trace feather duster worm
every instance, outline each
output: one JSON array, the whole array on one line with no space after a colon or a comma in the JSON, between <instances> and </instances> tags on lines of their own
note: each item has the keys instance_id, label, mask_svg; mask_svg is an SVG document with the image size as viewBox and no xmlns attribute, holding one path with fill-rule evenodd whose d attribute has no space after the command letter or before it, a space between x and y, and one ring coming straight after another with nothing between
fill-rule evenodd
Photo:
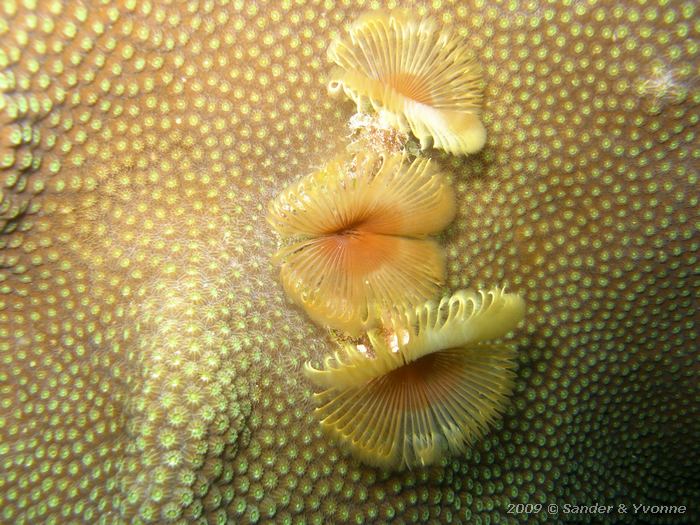
<instances>
[{"instance_id":1,"label":"feather duster worm","mask_svg":"<svg viewBox=\"0 0 700 525\"><path fill-rule=\"evenodd\" d=\"M407 10L370 12L362 16L349 29L349 39L335 39L329 47L328 56L337 66L331 75L329 90L333 93L343 90L358 106L358 112L367 100L387 123L404 131L410 131L420 140L422 150L432 146L456 155L478 152L486 141L486 132L479 118L482 95L482 84L480 70L459 37L439 30L433 20L427 19L415 21Z\"/></svg>"},{"instance_id":2,"label":"feather duster worm","mask_svg":"<svg viewBox=\"0 0 700 525\"><path fill-rule=\"evenodd\" d=\"M434 464L446 454L462 452L473 439L482 434L501 408L512 387L514 349L506 345L487 343L492 339L501 337L513 329L524 316L524 302L518 295L505 293L496 287L488 292L461 291L437 304L430 302L393 317L386 331L370 331L371 352L365 347L348 344L326 360L320 370L306 364L306 374L319 390L315 396L319 406L316 410L323 427L342 442L360 459L370 464L386 468L398 468Z\"/></svg>"},{"instance_id":3,"label":"feather duster worm","mask_svg":"<svg viewBox=\"0 0 700 525\"><path fill-rule=\"evenodd\" d=\"M288 295L306 310L310 317L320 324L345 331L356 337L378 318L382 309L399 304L421 302L435 294L444 279L444 256L438 244L425 236L439 232L453 219L455 212L454 193L444 177L427 159L417 159L409 163L400 155L381 156L368 154L341 157L287 189L271 204L268 219L272 226L289 244L276 254L275 259L281 266L281 280Z\"/></svg>"}]
</instances>

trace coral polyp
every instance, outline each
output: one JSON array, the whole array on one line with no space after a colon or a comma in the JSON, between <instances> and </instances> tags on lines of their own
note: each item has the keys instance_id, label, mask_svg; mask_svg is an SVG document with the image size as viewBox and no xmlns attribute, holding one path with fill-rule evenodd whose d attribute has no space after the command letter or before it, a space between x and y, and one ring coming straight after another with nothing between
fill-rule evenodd
<instances>
[{"instance_id":1,"label":"coral polyp","mask_svg":"<svg viewBox=\"0 0 700 525\"><path fill-rule=\"evenodd\" d=\"M346 344L331 357L327 357L321 369L306 365L307 375L319 390L315 396L319 406L316 411L323 426L355 455L367 463L386 468L412 467L434 464L447 454L463 452L468 444L483 433L499 412L512 388L514 350L512 346L487 342L505 335L521 321L524 315L524 303L520 296L495 288L487 292L460 291L438 303L431 302L395 314L383 329L370 331L371 350L363 345Z\"/></svg>"},{"instance_id":2,"label":"coral polyp","mask_svg":"<svg viewBox=\"0 0 700 525\"><path fill-rule=\"evenodd\" d=\"M400 155L342 155L284 191L270 206L268 221L286 243L274 258L281 265L281 280L289 296L306 310L310 317L322 325L343 330L354 336L372 325L389 306L421 302L434 295L444 280L445 268L443 251L435 241L427 237L444 229L455 216L455 201L453 191L442 174L425 158L409 162Z\"/></svg>"},{"instance_id":3,"label":"coral polyp","mask_svg":"<svg viewBox=\"0 0 700 525\"><path fill-rule=\"evenodd\" d=\"M409 12L402 10L370 12L360 17L349 29L349 38L333 40L327 55L337 66L332 73L328 88L332 92L344 91L357 105L360 111L368 102L387 123L403 131L410 131L419 139L422 150L432 146L456 155L474 153L482 148L486 139L486 131L480 120L480 109L482 97L482 83L480 69L461 39L438 26L432 19L414 20Z\"/></svg>"}]
</instances>

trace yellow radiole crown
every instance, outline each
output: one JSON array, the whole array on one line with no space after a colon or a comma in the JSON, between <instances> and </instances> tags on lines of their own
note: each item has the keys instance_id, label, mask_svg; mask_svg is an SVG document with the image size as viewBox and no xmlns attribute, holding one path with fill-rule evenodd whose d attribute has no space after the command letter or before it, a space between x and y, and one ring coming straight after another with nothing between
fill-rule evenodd
<instances>
[{"instance_id":1,"label":"yellow radiole crown","mask_svg":"<svg viewBox=\"0 0 700 525\"><path fill-rule=\"evenodd\" d=\"M385 468L424 466L436 463L446 454L462 452L472 440L481 435L502 408L512 386L515 350L509 345L489 343L493 339L503 337L524 318L524 302L518 295L505 293L503 289L495 288L485 292L460 291L438 303L428 302L421 306L397 311L382 329L368 332L371 346L347 344L325 360L321 368L306 365L306 374L317 388L316 399L319 405L316 411L323 427L359 458L368 463Z\"/></svg>"},{"instance_id":2,"label":"yellow radiole crown","mask_svg":"<svg viewBox=\"0 0 700 525\"><path fill-rule=\"evenodd\" d=\"M471 154L480 151L486 142L486 131L480 119L482 96L482 80L479 66L460 38L443 29L439 30L433 19L415 20L407 10L369 12L351 25L347 37L334 40L328 48L328 58L337 65L331 74L328 90L333 93L343 92L356 103L359 111L369 104L387 124L406 132L410 130L419 139L422 150L432 146L455 155Z\"/></svg>"},{"instance_id":3,"label":"yellow radiole crown","mask_svg":"<svg viewBox=\"0 0 700 525\"><path fill-rule=\"evenodd\" d=\"M455 194L444 176L429 159L408 160L402 155L377 155L371 154L342 155L287 189L271 203L267 220L287 244L274 256L281 268L281 279L287 294L321 325L342 330L355 337L377 321L382 310L395 305L421 302L434 295L444 281L445 267L444 256L438 243L429 237L445 228L455 216Z\"/></svg>"}]
</instances>

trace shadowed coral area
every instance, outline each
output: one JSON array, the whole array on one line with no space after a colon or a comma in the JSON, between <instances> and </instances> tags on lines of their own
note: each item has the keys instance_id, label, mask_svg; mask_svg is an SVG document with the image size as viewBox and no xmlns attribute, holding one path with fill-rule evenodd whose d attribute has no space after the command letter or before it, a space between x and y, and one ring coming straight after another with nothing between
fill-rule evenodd
<instances>
[{"instance_id":1,"label":"shadowed coral area","mask_svg":"<svg viewBox=\"0 0 700 525\"><path fill-rule=\"evenodd\" d=\"M508 503L686 504L685 515L606 515L601 523L697 523L700 497L700 401L696 319L698 258L697 207L699 90L697 9L692 2L420 2L388 2L451 25L480 60L485 87L482 118L489 137L481 154L459 159L428 151L455 184L458 217L445 234L450 289L506 283L525 298L527 326L511 342L519 347L514 393L503 418L463 456L431 468L390 474L357 463L324 436L313 419L311 393L300 364L328 353L331 341L286 299L270 260L276 245L265 223L266 203L297 177L321 165L346 138L354 104L328 98L327 44L368 7L365 2L75 2L4 2L0 8L0 244L0 519L3 523L324 522L331 514L336 522L545 523L564 521L564 516L508 514Z\"/></svg>"}]
</instances>

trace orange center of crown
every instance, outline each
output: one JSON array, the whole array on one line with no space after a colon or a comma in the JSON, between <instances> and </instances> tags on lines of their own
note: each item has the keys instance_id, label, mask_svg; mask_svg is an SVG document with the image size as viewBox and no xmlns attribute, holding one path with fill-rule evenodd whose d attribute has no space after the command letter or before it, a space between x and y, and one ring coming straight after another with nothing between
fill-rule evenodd
<instances>
[{"instance_id":1,"label":"orange center of crown","mask_svg":"<svg viewBox=\"0 0 700 525\"><path fill-rule=\"evenodd\" d=\"M424 78L410 73L398 73L389 76L385 79L386 83L398 92L406 97L423 104L432 105L432 97L429 87L425 85Z\"/></svg>"}]
</instances>

